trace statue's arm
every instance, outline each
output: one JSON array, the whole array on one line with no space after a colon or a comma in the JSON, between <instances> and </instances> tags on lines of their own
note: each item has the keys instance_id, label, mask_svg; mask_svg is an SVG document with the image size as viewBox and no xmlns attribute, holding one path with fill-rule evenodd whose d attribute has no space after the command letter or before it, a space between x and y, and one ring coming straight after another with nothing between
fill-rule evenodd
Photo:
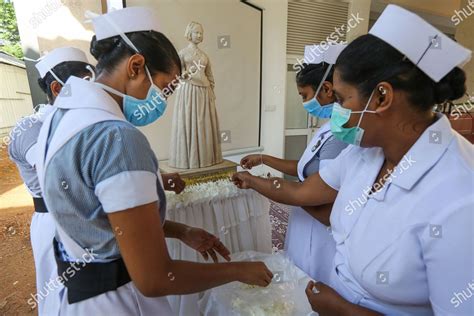
<instances>
[{"instance_id":1,"label":"statue's arm","mask_svg":"<svg viewBox=\"0 0 474 316\"><path fill-rule=\"evenodd\" d=\"M215 81L213 75L211 67L211 63L208 57L208 63L205 69L205 73L210 83L211 88L214 89L215 85Z\"/></svg>"},{"instance_id":2,"label":"statue's arm","mask_svg":"<svg viewBox=\"0 0 474 316\"><path fill-rule=\"evenodd\" d=\"M181 65L181 72L182 76L185 74L186 70L186 65L184 59L184 52L182 49L178 54L180 59Z\"/></svg>"}]
</instances>

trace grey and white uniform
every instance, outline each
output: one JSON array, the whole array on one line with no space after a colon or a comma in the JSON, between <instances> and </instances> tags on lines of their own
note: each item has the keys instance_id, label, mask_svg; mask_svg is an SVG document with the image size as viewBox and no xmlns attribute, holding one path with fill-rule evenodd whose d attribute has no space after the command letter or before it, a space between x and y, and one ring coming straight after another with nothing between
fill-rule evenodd
<instances>
[{"instance_id":1,"label":"grey and white uniform","mask_svg":"<svg viewBox=\"0 0 474 316\"><path fill-rule=\"evenodd\" d=\"M37 294L28 302L32 306L38 305L38 315L53 315L59 309L59 292L63 286L52 287L50 283L57 277L57 271L52 244L55 233L55 229L54 220L49 213L36 210L32 217L30 228L30 237L35 265ZM16 165L19 171L21 177L27 189L33 198L41 199L42 195L36 170L37 150L37 142L40 129L46 116L53 110L53 106L49 105L43 105L39 107L38 112L22 119L17 123L10 133L11 141L8 148L9 157Z\"/></svg>"},{"instance_id":2,"label":"grey and white uniform","mask_svg":"<svg viewBox=\"0 0 474 316\"><path fill-rule=\"evenodd\" d=\"M158 203L162 222L164 222L166 203L158 162L145 136L136 128L126 120L118 105L112 97L96 84L76 77L71 77L67 82L70 88L67 96L61 95L55 101L56 110L45 122L41 130L39 142L39 155L44 158L39 164L38 172L46 203L57 224L58 230L59 247L63 261L78 261L82 249L91 249L94 255L93 262L108 262L122 258L107 214L154 202ZM73 304L68 303L66 287L62 298L60 314L69 315L95 314L152 315L157 314L164 315L172 314L166 297L156 298L146 298L136 289L132 281L128 283L116 289Z\"/></svg>"},{"instance_id":3,"label":"grey and white uniform","mask_svg":"<svg viewBox=\"0 0 474 316\"><path fill-rule=\"evenodd\" d=\"M336 246L329 227L327 227L314 218L301 207L293 207L291 211L285 243L285 249L287 254L294 263L314 279L328 283L330 278ZM313 138L300 159L298 163L298 177L300 181L304 181L308 177L324 168L329 162L337 157L348 145L335 138L330 131L329 122L322 126L318 132Z\"/></svg>"}]
</instances>

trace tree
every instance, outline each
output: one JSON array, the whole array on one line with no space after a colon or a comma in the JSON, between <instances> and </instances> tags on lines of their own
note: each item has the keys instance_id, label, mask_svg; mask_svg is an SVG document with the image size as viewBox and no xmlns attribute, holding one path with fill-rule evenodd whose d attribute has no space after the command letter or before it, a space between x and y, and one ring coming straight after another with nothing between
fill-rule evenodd
<instances>
[{"instance_id":1,"label":"tree","mask_svg":"<svg viewBox=\"0 0 474 316\"><path fill-rule=\"evenodd\" d=\"M0 50L1 50L18 58L21 59L23 58L23 52L21 46L19 33L16 18L13 2L8 0L0 0Z\"/></svg>"}]
</instances>

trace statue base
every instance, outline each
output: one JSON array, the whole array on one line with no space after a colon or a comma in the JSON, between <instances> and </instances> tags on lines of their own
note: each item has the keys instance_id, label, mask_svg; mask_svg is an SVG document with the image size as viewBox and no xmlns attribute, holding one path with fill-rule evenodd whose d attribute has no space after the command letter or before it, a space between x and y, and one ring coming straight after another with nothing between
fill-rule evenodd
<instances>
[{"instance_id":1,"label":"statue base","mask_svg":"<svg viewBox=\"0 0 474 316\"><path fill-rule=\"evenodd\" d=\"M160 161L160 173L178 173L185 181L188 185L190 184L208 182L230 177L233 173L237 172L237 164L228 160L223 160L223 162L212 166L203 168L187 169L180 169L171 167L168 165L168 161Z\"/></svg>"}]
</instances>

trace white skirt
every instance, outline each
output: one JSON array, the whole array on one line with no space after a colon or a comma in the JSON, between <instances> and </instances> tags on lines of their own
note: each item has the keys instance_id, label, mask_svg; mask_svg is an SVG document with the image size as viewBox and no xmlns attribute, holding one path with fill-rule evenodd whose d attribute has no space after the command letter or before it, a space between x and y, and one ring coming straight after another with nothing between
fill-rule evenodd
<instances>
[{"instance_id":1,"label":"white skirt","mask_svg":"<svg viewBox=\"0 0 474 316\"><path fill-rule=\"evenodd\" d=\"M173 115L170 151L169 166L174 168L187 169L202 168L211 166L223 162L219 131L219 126L214 94L210 87L197 86L187 82L175 92L176 96L176 102Z\"/></svg>"},{"instance_id":2,"label":"white skirt","mask_svg":"<svg viewBox=\"0 0 474 316\"><path fill-rule=\"evenodd\" d=\"M62 292L60 315L69 316L95 315L126 316L153 316L157 315L162 316L171 316L172 312L167 297L146 297L142 295L134 285L132 281L114 291L110 291L83 301L73 304L69 304L67 300L67 288L64 288Z\"/></svg>"},{"instance_id":3,"label":"white skirt","mask_svg":"<svg viewBox=\"0 0 474 316\"><path fill-rule=\"evenodd\" d=\"M293 263L315 280L329 284L331 273L333 269L333 262L336 250L335 242L331 234L331 230L326 226L321 223L300 207L293 207L290 215L285 243L285 251Z\"/></svg>"},{"instance_id":4,"label":"white skirt","mask_svg":"<svg viewBox=\"0 0 474 316\"><path fill-rule=\"evenodd\" d=\"M36 295L28 300L28 304L32 307L37 306L39 316L58 315L60 303L60 293L62 289L62 285L57 285L56 282L50 282L56 279L57 275L57 267L54 255L53 243L53 239L55 235L55 222L50 213L41 213L35 212L32 217L30 228L30 236L35 266L37 291ZM56 284L56 286L51 285Z\"/></svg>"}]
</instances>

